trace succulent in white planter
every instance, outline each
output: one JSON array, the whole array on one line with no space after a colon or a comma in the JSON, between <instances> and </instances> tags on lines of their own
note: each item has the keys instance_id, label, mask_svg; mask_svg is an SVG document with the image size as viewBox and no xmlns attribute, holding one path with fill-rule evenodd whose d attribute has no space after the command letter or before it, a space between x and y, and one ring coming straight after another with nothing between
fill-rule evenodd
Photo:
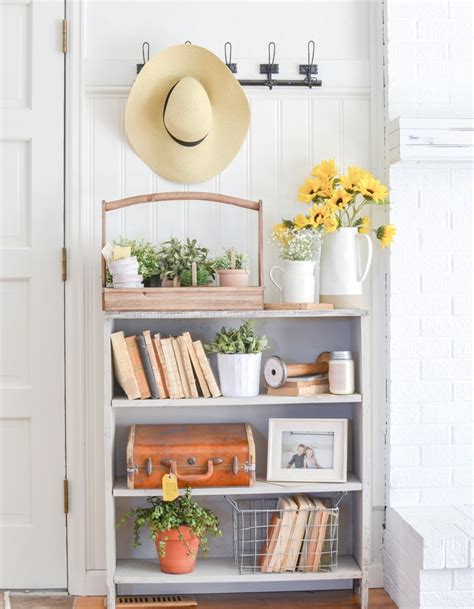
<instances>
[{"instance_id":1,"label":"succulent in white planter","mask_svg":"<svg viewBox=\"0 0 474 609\"><path fill-rule=\"evenodd\" d=\"M226 397L252 397L258 395L260 382L261 356L262 352L269 347L266 336L260 336L255 333L255 321L247 320L238 329L232 328L228 329L224 327L216 335L209 345L205 345L206 350L211 353L216 353L217 357L221 394Z\"/></svg>"},{"instance_id":2,"label":"succulent in white planter","mask_svg":"<svg viewBox=\"0 0 474 609\"><path fill-rule=\"evenodd\" d=\"M248 257L246 253L236 250L233 247L225 250L222 255L214 260L214 268L218 271L219 277L219 283L221 287L247 287L249 274L248 263Z\"/></svg>"}]
</instances>

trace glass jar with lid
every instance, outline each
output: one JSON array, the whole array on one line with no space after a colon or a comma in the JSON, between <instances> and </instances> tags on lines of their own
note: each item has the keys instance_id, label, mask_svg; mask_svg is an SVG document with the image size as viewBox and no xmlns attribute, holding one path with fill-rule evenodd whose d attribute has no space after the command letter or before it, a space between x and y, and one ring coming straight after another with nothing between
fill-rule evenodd
<instances>
[{"instance_id":1,"label":"glass jar with lid","mask_svg":"<svg viewBox=\"0 0 474 609\"><path fill-rule=\"evenodd\" d=\"M332 351L330 355L329 366L329 389L330 393L338 395L349 395L354 393L355 387L355 369L351 351Z\"/></svg>"}]
</instances>

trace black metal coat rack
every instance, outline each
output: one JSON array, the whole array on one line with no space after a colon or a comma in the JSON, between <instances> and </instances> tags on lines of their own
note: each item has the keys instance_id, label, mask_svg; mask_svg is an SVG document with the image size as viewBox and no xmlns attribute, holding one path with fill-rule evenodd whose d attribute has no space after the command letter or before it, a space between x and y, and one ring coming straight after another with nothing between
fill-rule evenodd
<instances>
[{"instance_id":1,"label":"black metal coat rack","mask_svg":"<svg viewBox=\"0 0 474 609\"><path fill-rule=\"evenodd\" d=\"M267 52L268 50L267 63L260 64L260 74L266 74L266 79L239 79L239 83L243 86L261 86L266 87L271 90L275 87L305 87L309 89L322 86L322 81L315 77L318 72L318 65L314 63L315 51L315 42L311 39L307 44L307 64L299 64L299 74L304 75L304 79L275 79L273 75L279 73L279 64L275 62L276 54L276 45L273 41L268 43ZM237 64L232 62L232 46L231 42L227 41L224 46L224 62L232 73L236 74L238 70ZM148 42L144 42L142 46L142 53L143 63L137 65L137 72L138 74L150 57L150 46ZM189 40L185 44L192 44Z\"/></svg>"}]
</instances>

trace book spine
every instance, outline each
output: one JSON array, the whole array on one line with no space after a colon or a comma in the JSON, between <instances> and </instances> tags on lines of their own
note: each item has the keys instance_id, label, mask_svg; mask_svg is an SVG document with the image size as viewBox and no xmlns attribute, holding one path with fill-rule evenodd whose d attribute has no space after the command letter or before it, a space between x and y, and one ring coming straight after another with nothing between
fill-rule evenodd
<instances>
[{"instance_id":1,"label":"book spine","mask_svg":"<svg viewBox=\"0 0 474 609\"><path fill-rule=\"evenodd\" d=\"M186 376L190 390L191 398L199 398L196 381L194 377L193 371L189 354L184 337L180 335L177 339L183 363Z\"/></svg>"},{"instance_id":2,"label":"book spine","mask_svg":"<svg viewBox=\"0 0 474 609\"><path fill-rule=\"evenodd\" d=\"M195 373L198 380L201 391L204 398L208 398L211 397L211 394L196 353L192 338L189 332L184 332L183 336L192 364Z\"/></svg>"},{"instance_id":3,"label":"book spine","mask_svg":"<svg viewBox=\"0 0 474 609\"><path fill-rule=\"evenodd\" d=\"M144 331L143 335L148 353L148 355L151 365L153 374L158 391L159 397L162 399L167 397L164 387L164 382L158 361L158 359L154 345L151 336L150 331Z\"/></svg>"},{"instance_id":4,"label":"book spine","mask_svg":"<svg viewBox=\"0 0 474 609\"><path fill-rule=\"evenodd\" d=\"M139 335L136 339L143 367L148 384L152 399L156 399L159 398L158 390L155 378L153 372L151 363L146 343L144 337Z\"/></svg>"},{"instance_id":5,"label":"book spine","mask_svg":"<svg viewBox=\"0 0 474 609\"><path fill-rule=\"evenodd\" d=\"M117 381L124 391L129 400L140 398L140 391L137 379L135 377L131 360L123 332L118 332L111 335L112 354L114 374Z\"/></svg>"},{"instance_id":6,"label":"book spine","mask_svg":"<svg viewBox=\"0 0 474 609\"><path fill-rule=\"evenodd\" d=\"M200 340L193 342L195 348L196 354L204 374L205 378L210 390L212 397L216 398L221 396L220 391L213 373L201 342Z\"/></svg>"},{"instance_id":7,"label":"book spine","mask_svg":"<svg viewBox=\"0 0 474 609\"><path fill-rule=\"evenodd\" d=\"M137 380L140 391L140 399L150 398L151 396L139 352L137 342L135 336L130 336L125 339L132 364L135 377Z\"/></svg>"},{"instance_id":8,"label":"book spine","mask_svg":"<svg viewBox=\"0 0 474 609\"><path fill-rule=\"evenodd\" d=\"M172 344L177 364L180 379L183 390L184 396L187 399L191 397L191 393L184 365L181 354L180 348L177 339L173 337L172 339Z\"/></svg>"},{"instance_id":9,"label":"book spine","mask_svg":"<svg viewBox=\"0 0 474 609\"><path fill-rule=\"evenodd\" d=\"M171 338L161 339L161 343L167 372L168 384L171 399L179 399L184 397L184 393L182 388Z\"/></svg>"},{"instance_id":10,"label":"book spine","mask_svg":"<svg viewBox=\"0 0 474 609\"><path fill-rule=\"evenodd\" d=\"M157 356L160 369L163 380L164 389L166 398L170 397L169 387L170 383L168 377L164 355L161 343L161 335L158 333L153 336L153 342Z\"/></svg>"}]
</instances>

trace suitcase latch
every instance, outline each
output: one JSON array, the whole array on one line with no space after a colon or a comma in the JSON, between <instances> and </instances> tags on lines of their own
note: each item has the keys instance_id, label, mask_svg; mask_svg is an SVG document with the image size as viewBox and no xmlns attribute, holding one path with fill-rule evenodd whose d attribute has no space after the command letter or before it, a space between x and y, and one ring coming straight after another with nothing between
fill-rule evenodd
<instances>
[{"instance_id":1,"label":"suitcase latch","mask_svg":"<svg viewBox=\"0 0 474 609\"><path fill-rule=\"evenodd\" d=\"M133 464L132 465L127 467L127 474L132 475L138 474L139 469L138 466L139 465Z\"/></svg>"},{"instance_id":2,"label":"suitcase latch","mask_svg":"<svg viewBox=\"0 0 474 609\"><path fill-rule=\"evenodd\" d=\"M247 472L252 471L253 473L256 469L256 464L250 464L247 462L245 462L244 467L244 471Z\"/></svg>"}]
</instances>

